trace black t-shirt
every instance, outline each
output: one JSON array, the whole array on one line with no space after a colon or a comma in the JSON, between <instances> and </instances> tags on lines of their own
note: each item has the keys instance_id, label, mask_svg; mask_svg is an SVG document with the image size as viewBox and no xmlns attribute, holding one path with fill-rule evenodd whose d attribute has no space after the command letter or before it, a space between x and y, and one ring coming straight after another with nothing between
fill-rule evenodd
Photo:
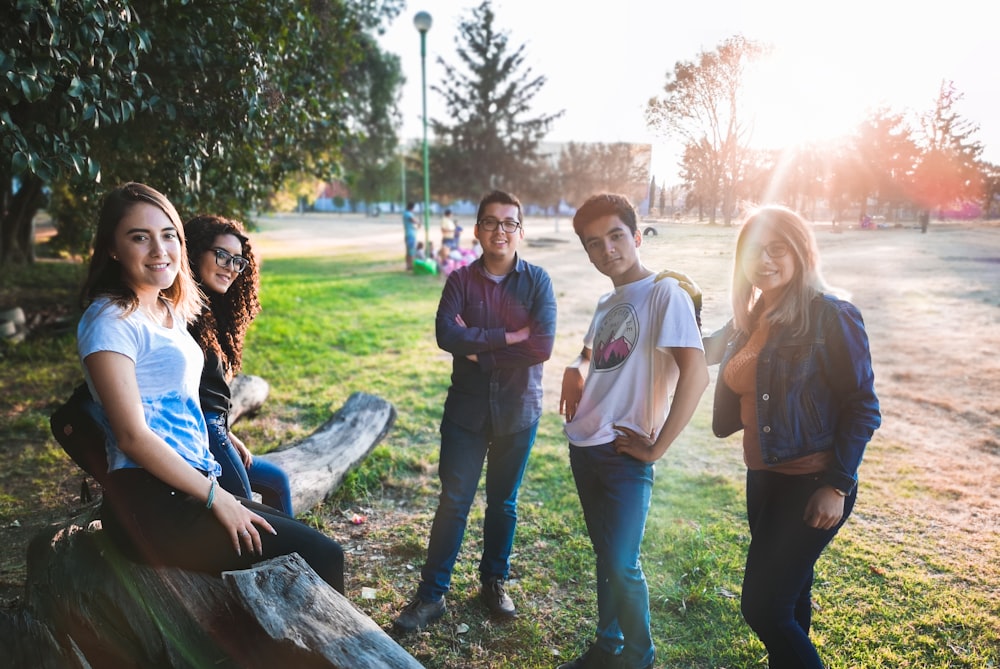
<instances>
[{"instance_id":1,"label":"black t-shirt","mask_svg":"<svg viewBox=\"0 0 1000 669\"><path fill-rule=\"evenodd\" d=\"M226 380L222 362L217 353L208 350L206 357L199 390L201 407L204 413L228 413L231 406L231 395L229 386Z\"/></svg>"}]
</instances>

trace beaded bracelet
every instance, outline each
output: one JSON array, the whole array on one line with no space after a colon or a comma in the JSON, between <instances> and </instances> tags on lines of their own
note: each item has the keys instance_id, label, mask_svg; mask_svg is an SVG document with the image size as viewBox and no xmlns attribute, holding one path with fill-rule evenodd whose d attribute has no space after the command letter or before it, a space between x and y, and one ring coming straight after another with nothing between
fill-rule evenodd
<instances>
[{"instance_id":1,"label":"beaded bracelet","mask_svg":"<svg viewBox=\"0 0 1000 669\"><path fill-rule=\"evenodd\" d=\"M207 499L206 506L207 509L211 509L214 501L216 487L217 485L217 481L214 475L210 477L211 484Z\"/></svg>"}]
</instances>

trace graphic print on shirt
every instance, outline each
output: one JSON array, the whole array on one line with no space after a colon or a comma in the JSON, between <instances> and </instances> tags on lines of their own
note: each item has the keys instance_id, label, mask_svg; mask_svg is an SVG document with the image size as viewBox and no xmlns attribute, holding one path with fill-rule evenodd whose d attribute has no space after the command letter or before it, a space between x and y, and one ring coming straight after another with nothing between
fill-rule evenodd
<instances>
[{"instance_id":1,"label":"graphic print on shirt","mask_svg":"<svg viewBox=\"0 0 1000 669\"><path fill-rule=\"evenodd\" d=\"M615 306L604 317L600 323L595 336L593 362L595 371L607 371L615 369L624 363L634 349L639 333L639 324L636 312L632 305L627 303Z\"/></svg>"}]
</instances>

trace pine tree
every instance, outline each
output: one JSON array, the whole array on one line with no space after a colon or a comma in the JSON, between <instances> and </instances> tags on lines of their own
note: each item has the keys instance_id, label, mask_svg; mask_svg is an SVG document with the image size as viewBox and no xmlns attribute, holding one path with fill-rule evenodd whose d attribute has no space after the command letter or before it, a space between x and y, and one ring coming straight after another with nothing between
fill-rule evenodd
<instances>
[{"instance_id":1,"label":"pine tree","mask_svg":"<svg viewBox=\"0 0 1000 669\"><path fill-rule=\"evenodd\" d=\"M431 159L432 188L438 198L476 200L486 191L497 188L524 195L529 190L538 160L539 143L562 112L531 116L531 102L546 82L545 76L535 76L525 64L525 46L513 47L508 32L498 29L490 0L485 0L460 24L456 43L461 69L438 58L445 71L445 78L440 86L432 86L432 90L442 95L446 102L448 120L429 120L435 136Z\"/></svg>"},{"instance_id":2,"label":"pine tree","mask_svg":"<svg viewBox=\"0 0 1000 669\"><path fill-rule=\"evenodd\" d=\"M963 97L956 89L952 81L942 81L934 108L921 118L921 155L916 169L914 198L926 208L940 210L970 202L979 202L983 185L982 171L979 161L984 146L973 138L979 129L977 125L959 115L954 107Z\"/></svg>"}]
</instances>

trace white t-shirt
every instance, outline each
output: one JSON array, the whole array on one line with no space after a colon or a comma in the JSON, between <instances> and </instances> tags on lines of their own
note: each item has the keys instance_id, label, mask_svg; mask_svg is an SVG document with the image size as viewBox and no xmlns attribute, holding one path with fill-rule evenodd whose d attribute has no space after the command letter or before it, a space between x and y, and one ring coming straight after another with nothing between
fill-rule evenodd
<instances>
[{"instance_id":1,"label":"white t-shirt","mask_svg":"<svg viewBox=\"0 0 1000 669\"><path fill-rule=\"evenodd\" d=\"M220 475L221 467L210 454L206 423L200 406L199 387L204 359L203 351L188 332L184 323L172 313L173 328L159 326L138 309L125 317L123 310L106 298L97 298L85 311L78 326L78 347L81 363L92 353L107 351L123 354L135 362L136 378L147 425L196 469ZM107 434L106 448L110 471L123 468L140 466L120 450L111 431L105 413L103 417ZM83 365L85 378L94 398L98 397L87 368Z\"/></svg>"},{"instance_id":2,"label":"white t-shirt","mask_svg":"<svg viewBox=\"0 0 1000 669\"><path fill-rule=\"evenodd\" d=\"M564 430L571 444L578 446L593 446L612 442L616 438L612 425L617 424L647 435L661 428L669 408L669 401L679 377L679 368L667 348L703 348L691 298L672 278L657 279L655 274L618 288L600 298L584 343L593 352L580 404L572 421L565 424Z\"/></svg>"}]
</instances>

